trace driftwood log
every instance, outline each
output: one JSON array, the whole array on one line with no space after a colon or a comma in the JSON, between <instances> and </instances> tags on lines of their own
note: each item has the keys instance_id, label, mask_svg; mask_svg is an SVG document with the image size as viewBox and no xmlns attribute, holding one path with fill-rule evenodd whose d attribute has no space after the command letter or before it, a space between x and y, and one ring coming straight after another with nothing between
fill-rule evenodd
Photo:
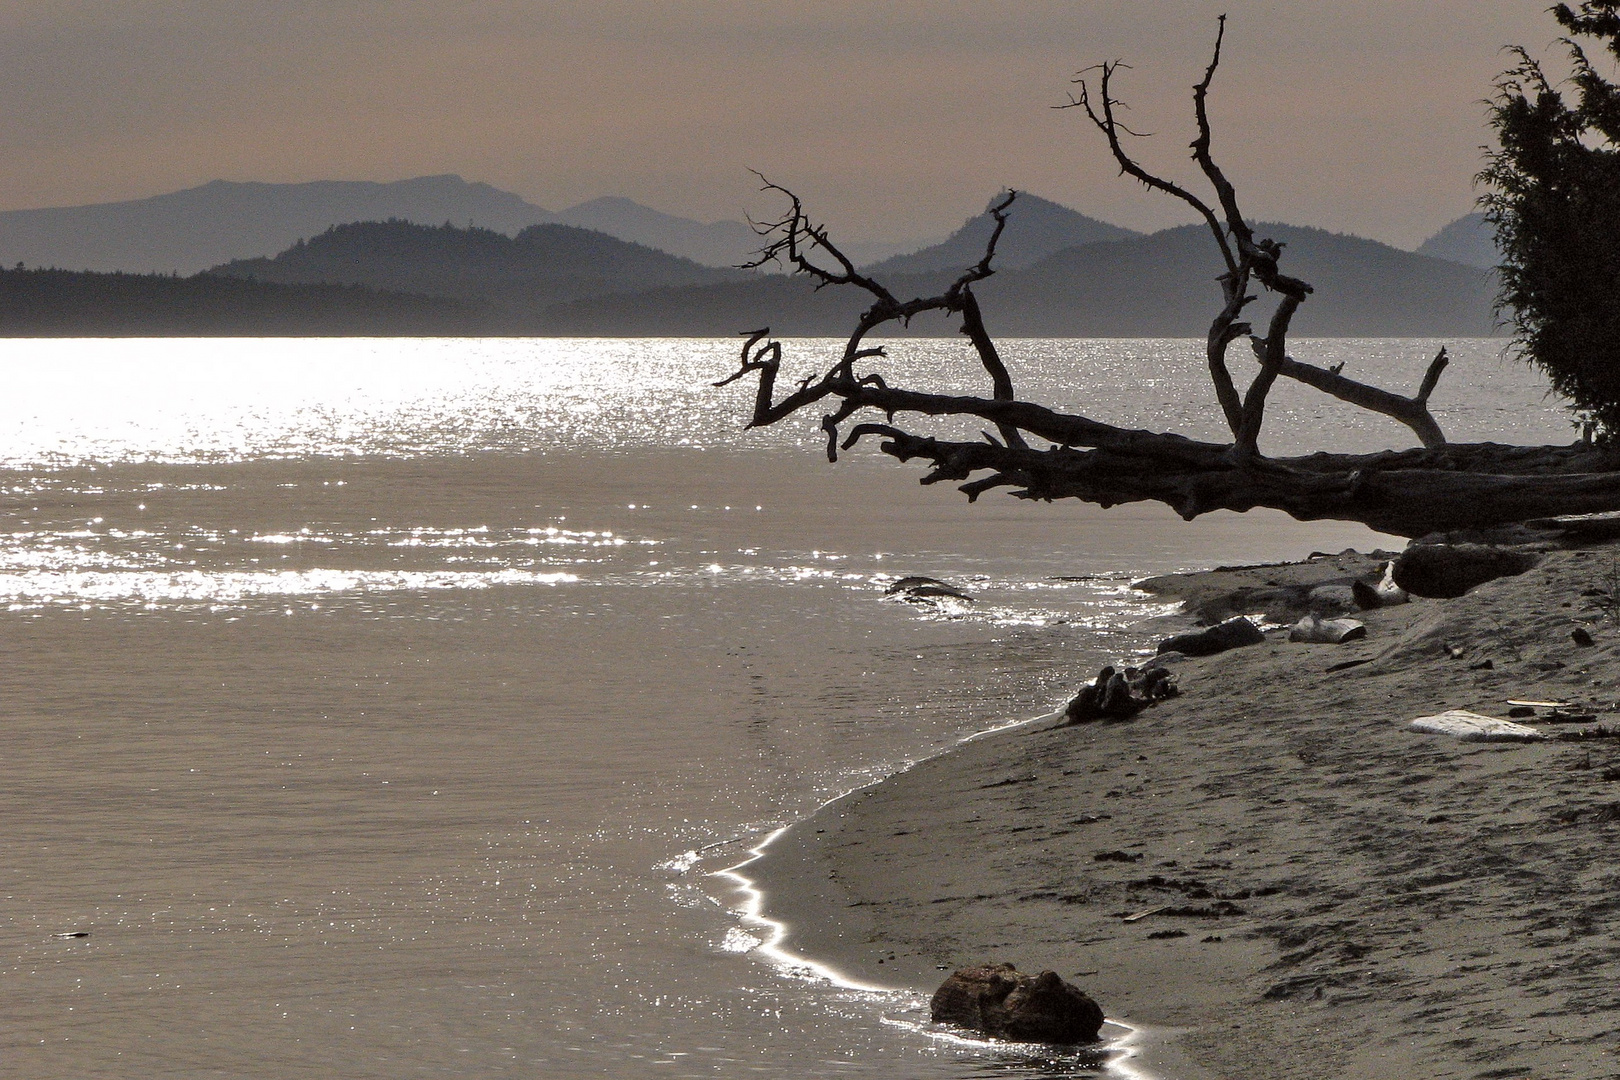
<instances>
[{"instance_id":1,"label":"driftwood log","mask_svg":"<svg viewBox=\"0 0 1620 1080\"><path fill-rule=\"evenodd\" d=\"M1256 235L1238 205L1236 191L1214 159L1206 100L1220 61L1226 21L1222 16L1210 65L1192 92L1198 135L1191 145L1193 159L1214 194L1210 201L1141 167L1127 152L1124 139L1136 136L1117 119L1112 84L1121 64L1109 62L1077 76L1078 94L1064 108L1079 108L1102 133L1123 173L1192 207L1207 224L1220 258L1221 305L1211 324L1205 349L1209 376L1233 441L1222 444L1121 427L1021 400L987 326L972 286L994 274L994 257L1017 192L1009 192L989 209L995 224L981 259L936 295L904 299L854 265L790 190L765 180L764 189L788 200L783 217L754 225L766 242L752 266L778 262L826 287L858 288L872 296L833 367L776 396L784 347L765 329L747 333L739 368L717 387L755 375L757 390L749 427L770 426L810 408L823 408L829 460L869 436L898 460L927 462L923 484L957 481L970 500L999 487L1025 499L1075 498L1103 506L1157 500L1189 520L1212 510L1277 509L1298 518L1355 521L1398 536L1487 527L1549 516L1620 510L1620 453L1603 446L1530 447L1448 443L1427 405L1448 361L1443 348L1410 398L1295 359L1288 354L1290 320L1312 293L1311 285L1280 271L1283 245ZM1408 426L1422 446L1400 452L1267 457L1258 448L1269 393L1278 378L1292 379ZM868 342L886 324L904 324L926 311L957 317L988 377L988 396L945 395L891 385L879 366L886 349ZM990 425L982 441L943 440L901 425L900 417L968 417ZM1229 346L1247 336L1259 369L1241 393L1228 364ZM1262 291L1276 299L1262 333L1242 316Z\"/></svg>"}]
</instances>

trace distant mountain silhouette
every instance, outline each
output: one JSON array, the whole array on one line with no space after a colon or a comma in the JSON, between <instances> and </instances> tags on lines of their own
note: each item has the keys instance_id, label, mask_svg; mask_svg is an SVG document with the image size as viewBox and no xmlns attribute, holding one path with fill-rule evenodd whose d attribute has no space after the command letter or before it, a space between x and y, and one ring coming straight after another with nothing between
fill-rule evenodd
<instances>
[{"instance_id":1,"label":"distant mountain silhouette","mask_svg":"<svg viewBox=\"0 0 1620 1080\"><path fill-rule=\"evenodd\" d=\"M471 305L448 299L387 293L355 286L273 284L206 275L187 277L34 269L0 270L0 337L119 336L400 336L471 335L486 332L489 323Z\"/></svg>"},{"instance_id":2,"label":"distant mountain silhouette","mask_svg":"<svg viewBox=\"0 0 1620 1080\"><path fill-rule=\"evenodd\" d=\"M1085 336L1205 334L1220 299L1215 277L1221 266L1206 228L1190 224L1132 240L1068 248L1029 268L992 279L979 288L994 329L1016 335L1065 333ZM1306 336L1485 336L1494 332L1492 276L1489 272L1403 251L1372 240L1310 228L1259 222L1256 232L1288 245L1283 266L1316 288L1294 319L1294 333ZM1260 300L1249 311L1269 311L1266 294L1255 285Z\"/></svg>"},{"instance_id":3,"label":"distant mountain silhouette","mask_svg":"<svg viewBox=\"0 0 1620 1080\"><path fill-rule=\"evenodd\" d=\"M991 333L1009 336L1204 336L1219 303L1219 258L1203 226L1186 226L1146 236L1067 248L1023 269L1003 271L976 286ZM1400 250L1374 241L1296 226L1261 224L1256 229L1288 245L1285 267L1314 284L1316 291L1294 318L1295 333L1304 336L1484 336L1496 332L1491 308L1495 282L1489 272ZM638 295L583 298L554 308L549 320L557 333L620 335L655 334L719 336L765 325L784 335L846 335L866 296L852 289L813 291L806 280L774 278L702 287L668 288ZM879 275L898 294L913 295L938 288L937 274ZM912 333L955 334L956 326L940 318L913 325ZM1262 319L1272 299L1263 294L1250 311Z\"/></svg>"},{"instance_id":4,"label":"distant mountain silhouette","mask_svg":"<svg viewBox=\"0 0 1620 1080\"><path fill-rule=\"evenodd\" d=\"M1417 248L1417 253L1487 269L1494 268L1502 261L1496 245L1494 231L1482 213L1472 213L1451 222Z\"/></svg>"},{"instance_id":5,"label":"distant mountain silhouette","mask_svg":"<svg viewBox=\"0 0 1620 1080\"><path fill-rule=\"evenodd\" d=\"M751 228L740 221L701 222L664 213L620 197L599 197L555 214L506 191L449 174L391 182L331 181L292 184L217 182L145 199L90 205L0 212L0 264L133 272L192 273L233 260L269 256L335 225L396 219L427 225L475 225L511 236L532 224L553 223L591 229L714 267L732 267L748 259L762 244ZM859 262L882 258L919 245L853 242L849 251Z\"/></svg>"},{"instance_id":6,"label":"distant mountain silhouette","mask_svg":"<svg viewBox=\"0 0 1620 1080\"><path fill-rule=\"evenodd\" d=\"M272 258L237 260L212 269L209 274L284 283L339 283L474 302L492 313L502 312L529 326L552 304L588 296L637 292L668 286L717 284L753 276L742 272L712 268L590 230L555 224L532 225L512 237L487 229L420 225L398 220L339 225L308 241L301 241Z\"/></svg>"},{"instance_id":7,"label":"distant mountain silhouette","mask_svg":"<svg viewBox=\"0 0 1620 1080\"><path fill-rule=\"evenodd\" d=\"M513 238L489 229L395 221L342 224L269 258L236 260L193 278L7 270L0 279L0 333L88 333L529 334L727 336L767 324L779 335L845 335L870 298L857 289L814 290L807 279L713 268L590 230L555 224L530 225ZM991 332L1003 336L1203 336L1219 302L1217 253L1203 227L1185 226L1145 236L1070 246L1022 268L1002 270L977 286ZM1293 323L1299 336L1479 336L1493 333L1493 272L1397 249L1373 241L1297 226L1262 224L1256 230L1288 245L1285 266L1317 287ZM878 275L900 296L937 291L939 272ZM956 323L931 315L885 333L955 335ZM1262 293L1249 314L1263 321L1275 299Z\"/></svg>"},{"instance_id":8,"label":"distant mountain silhouette","mask_svg":"<svg viewBox=\"0 0 1620 1080\"><path fill-rule=\"evenodd\" d=\"M1142 234L1094 219L1054 202L1021 191L1008 213L1008 223L998 244L996 265L1006 270L1027 267L1060 250L1080 244L1128 239ZM1001 199L998 195L989 201L986 212L971 218L945 241L912 253L891 257L868 267L879 275L912 274L941 274L947 279L981 259L995 223L987 210Z\"/></svg>"},{"instance_id":9,"label":"distant mountain silhouette","mask_svg":"<svg viewBox=\"0 0 1620 1080\"><path fill-rule=\"evenodd\" d=\"M615 237L675 254L712 267L735 267L753 258L765 242L749 224L725 219L708 224L656 211L624 197L600 197L552 215L548 221L597 230ZM858 266L925 247L932 241L905 243L853 240L841 246Z\"/></svg>"},{"instance_id":10,"label":"distant mountain silhouette","mask_svg":"<svg viewBox=\"0 0 1620 1080\"><path fill-rule=\"evenodd\" d=\"M747 260L761 245L760 239L748 225L735 221L719 221L707 224L657 211L623 197L602 197L575 206L551 216L549 220L555 223L599 231L614 237L677 255L707 266L733 267Z\"/></svg>"},{"instance_id":11,"label":"distant mountain silhouette","mask_svg":"<svg viewBox=\"0 0 1620 1080\"><path fill-rule=\"evenodd\" d=\"M0 212L0 265L26 264L59 268L192 273L227 261L270 254L339 223L394 218L425 224L473 224L509 234L549 218L548 212L510 193L450 174L386 183L333 181L293 184L214 182L194 188L141 200L86 206Z\"/></svg>"}]
</instances>

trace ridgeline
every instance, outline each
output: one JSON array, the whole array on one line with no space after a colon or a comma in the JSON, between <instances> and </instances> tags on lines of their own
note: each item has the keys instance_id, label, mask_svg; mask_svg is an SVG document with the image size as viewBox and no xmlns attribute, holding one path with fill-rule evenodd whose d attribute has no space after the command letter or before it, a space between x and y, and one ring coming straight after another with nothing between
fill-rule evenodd
<instances>
[{"instance_id":1,"label":"ridgeline","mask_svg":"<svg viewBox=\"0 0 1620 1080\"><path fill-rule=\"evenodd\" d=\"M865 303L856 290L815 289L803 278L708 266L592 230L550 223L526 227L512 237L490 229L392 220L335 226L272 257L234 260L189 277L19 268L0 271L0 336L728 336L767 324L780 336L843 336ZM1032 213L1008 222L1006 267L978 287L991 331L1008 337L1202 337L1219 299L1216 255L1201 227L1180 227L1149 235L1131 234L1041 200L1031 200ZM1264 231L1287 244L1291 264L1318 286L1294 322L1301 336L1485 336L1495 333L1493 272L1351 236L1294 226L1264 225ZM932 294L960 265L981 222L974 217L948 241L874 269L896 294ZM954 337L955 325L919 318L904 333ZM1098 232L1113 239L1072 242Z\"/></svg>"}]
</instances>

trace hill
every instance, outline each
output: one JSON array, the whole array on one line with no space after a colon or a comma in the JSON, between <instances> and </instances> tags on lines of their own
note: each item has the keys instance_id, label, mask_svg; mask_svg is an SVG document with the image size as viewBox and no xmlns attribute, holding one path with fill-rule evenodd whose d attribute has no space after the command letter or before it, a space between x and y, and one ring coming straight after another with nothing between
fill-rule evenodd
<instances>
[{"instance_id":1,"label":"hill","mask_svg":"<svg viewBox=\"0 0 1620 1080\"><path fill-rule=\"evenodd\" d=\"M1494 268L1501 260L1496 246L1494 232L1482 213L1471 213L1447 225L1417 248L1417 254L1444 259L1486 269Z\"/></svg>"},{"instance_id":2,"label":"hill","mask_svg":"<svg viewBox=\"0 0 1620 1080\"><path fill-rule=\"evenodd\" d=\"M351 286L273 284L205 275L186 277L32 269L0 270L0 337L310 336L418 336L479 334L488 326L473 306L451 300L384 292Z\"/></svg>"},{"instance_id":3,"label":"hill","mask_svg":"<svg viewBox=\"0 0 1620 1080\"><path fill-rule=\"evenodd\" d=\"M1189 225L1130 240L1068 248L1028 268L992 278L980 289L996 332L1018 335L1137 336L1202 336L1219 305L1218 257L1205 227ZM1494 332L1492 275L1486 271L1404 251L1371 240L1304 227L1262 222L1255 230L1287 245L1284 267L1316 288L1293 322L1295 333L1304 336L1485 336ZM1250 311L1269 307L1265 295Z\"/></svg>"},{"instance_id":4,"label":"hill","mask_svg":"<svg viewBox=\"0 0 1620 1080\"><path fill-rule=\"evenodd\" d=\"M1142 234L1091 218L1060 204L1022 192L1008 213L1008 223L998 246L997 265L1005 270L1027 267L1056 252L1076 245L1128 239ZM985 212L969 219L945 241L913 253L891 257L868 267L874 274L889 275L938 274L945 280L979 261L995 224L987 208L1000 200L999 195L991 199Z\"/></svg>"},{"instance_id":5,"label":"hill","mask_svg":"<svg viewBox=\"0 0 1620 1080\"><path fill-rule=\"evenodd\" d=\"M446 174L388 183L334 181L294 184L214 182L186 190L140 200L83 206L0 212L0 265L24 264L79 269L191 273L235 259L266 255L340 223L393 218L425 224L470 223L509 234L549 218L548 212L494 187Z\"/></svg>"},{"instance_id":6,"label":"hill","mask_svg":"<svg viewBox=\"0 0 1620 1080\"><path fill-rule=\"evenodd\" d=\"M519 325L540 328L539 315L549 305L576 299L676 286L721 284L754 276L742 272L712 268L590 230L555 224L532 225L511 238L490 229L419 225L399 220L338 225L273 257L232 261L208 272L213 275L285 283L340 283L468 301Z\"/></svg>"},{"instance_id":7,"label":"hill","mask_svg":"<svg viewBox=\"0 0 1620 1080\"><path fill-rule=\"evenodd\" d=\"M1203 336L1218 306L1218 257L1203 226L1186 226L1146 236L1067 248L1021 269L1005 270L977 286L992 333L1014 336ZM1492 275L1486 271L1407 252L1374 241L1302 227L1266 224L1257 229L1289 245L1286 265L1317 288L1294 321L1297 334L1305 336L1480 336L1494 333ZM697 288L668 288L635 296L584 298L556 307L549 320L558 333L725 335L765 324L786 335L843 335L851 328L865 296L853 290L814 292L803 279L766 279ZM882 279L899 295L938 288L938 274L883 274ZM953 334L956 328L941 321L913 326L912 333Z\"/></svg>"},{"instance_id":8,"label":"hill","mask_svg":"<svg viewBox=\"0 0 1620 1080\"><path fill-rule=\"evenodd\" d=\"M707 224L657 211L623 197L604 197L585 202L551 216L549 220L554 223L598 231L623 240L653 248L713 267L735 267L748 259L762 244L750 226L741 222L723 220Z\"/></svg>"}]
</instances>

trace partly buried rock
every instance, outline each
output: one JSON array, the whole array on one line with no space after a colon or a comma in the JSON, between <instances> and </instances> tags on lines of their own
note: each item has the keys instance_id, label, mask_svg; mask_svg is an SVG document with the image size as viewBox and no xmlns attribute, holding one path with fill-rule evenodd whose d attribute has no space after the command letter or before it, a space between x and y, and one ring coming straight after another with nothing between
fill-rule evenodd
<instances>
[{"instance_id":1,"label":"partly buried rock","mask_svg":"<svg viewBox=\"0 0 1620 1080\"><path fill-rule=\"evenodd\" d=\"M1161 642L1156 650L1160 653L1175 652L1190 656L1209 656L1231 649L1260 643L1264 641L1263 632L1245 617L1235 617L1205 630L1173 636Z\"/></svg>"},{"instance_id":2,"label":"partly buried rock","mask_svg":"<svg viewBox=\"0 0 1620 1080\"><path fill-rule=\"evenodd\" d=\"M991 1036L1015 1041L1066 1044L1097 1041L1104 1018L1101 1007L1083 992L1050 970L1033 977L1017 971L1014 965L1004 963L959 969L942 984L931 1000L931 1019L964 1027Z\"/></svg>"},{"instance_id":3,"label":"partly buried rock","mask_svg":"<svg viewBox=\"0 0 1620 1080\"><path fill-rule=\"evenodd\" d=\"M1392 575L1393 583L1413 595L1442 599L1460 597L1476 586L1498 578L1522 574L1537 565L1540 556L1534 552L1476 544L1423 544L1410 547L1395 560Z\"/></svg>"},{"instance_id":4,"label":"partly buried rock","mask_svg":"<svg viewBox=\"0 0 1620 1080\"><path fill-rule=\"evenodd\" d=\"M1339 644L1367 637L1364 623L1351 619L1324 619L1314 615L1308 615L1290 628L1289 642Z\"/></svg>"}]
</instances>

